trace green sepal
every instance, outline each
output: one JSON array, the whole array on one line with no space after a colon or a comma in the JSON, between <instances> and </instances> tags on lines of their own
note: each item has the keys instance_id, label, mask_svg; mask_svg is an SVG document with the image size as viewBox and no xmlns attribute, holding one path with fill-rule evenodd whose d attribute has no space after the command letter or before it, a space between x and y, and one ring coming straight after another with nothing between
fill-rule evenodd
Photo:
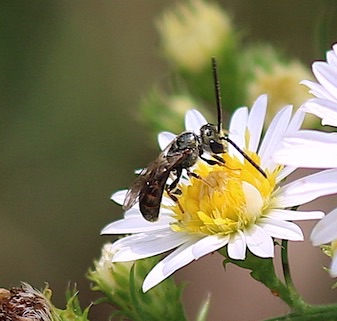
<instances>
[{"instance_id":1,"label":"green sepal","mask_svg":"<svg viewBox=\"0 0 337 321\"><path fill-rule=\"evenodd\" d=\"M264 258L258 257L253 254L249 251L247 251L247 255L245 260L235 260L230 258L227 254L227 248L220 250L220 253L226 257L224 261L224 267L229 263L231 263L245 269L251 270L251 275L255 280L259 281L267 286L275 295L279 295L278 291L280 286L282 286L282 282L280 285L280 280L276 277L272 258Z\"/></svg>"},{"instance_id":2,"label":"green sepal","mask_svg":"<svg viewBox=\"0 0 337 321\"><path fill-rule=\"evenodd\" d=\"M71 290L69 285L66 294L66 301L67 299L66 308L64 310L53 307L52 310L53 319L59 321L89 321L88 316L89 310L91 306L89 306L82 311L78 297L78 292L75 285ZM49 289L48 295L45 294L46 289L44 292L45 296L51 297L51 293Z\"/></svg>"},{"instance_id":3,"label":"green sepal","mask_svg":"<svg viewBox=\"0 0 337 321\"><path fill-rule=\"evenodd\" d=\"M160 256L157 256L135 261L126 275L120 275L116 273L116 269L121 270L123 263L111 263L111 276L102 278L94 270L90 271L88 276L93 283L92 289L101 291L105 297L94 303L98 304L101 302L108 302L119 310L112 315L120 317L120 321L126 319L136 321L157 321L161 320L174 321L182 321L187 320L181 300L183 286L177 286L172 278L167 278L156 286L145 293L142 291L142 287L144 279L151 269L158 263ZM119 280L123 280L122 287ZM111 285L106 283L111 281Z\"/></svg>"},{"instance_id":4,"label":"green sepal","mask_svg":"<svg viewBox=\"0 0 337 321\"><path fill-rule=\"evenodd\" d=\"M164 320L171 321L186 320L184 310L181 301L182 292L183 286L177 286L172 278L168 278L144 294L142 288L143 281L146 275L149 271L149 264L144 264L146 260L150 261L150 264L154 266L158 261L159 257L154 258L156 259L151 258L143 260L136 261L130 272L130 283L129 287L131 300L133 306L137 313L137 320L142 321L142 320L157 321Z\"/></svg>"}]
</instances>

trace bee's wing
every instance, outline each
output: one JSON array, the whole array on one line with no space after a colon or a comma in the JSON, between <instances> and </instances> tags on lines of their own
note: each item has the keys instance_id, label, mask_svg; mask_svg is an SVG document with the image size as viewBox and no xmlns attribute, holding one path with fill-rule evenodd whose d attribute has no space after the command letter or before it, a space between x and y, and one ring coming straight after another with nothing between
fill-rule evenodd
<instances>
[{"instance_id":1,"label":"bee's wing","mask_svg":"<svg viewBox=\"0 0 337 321\"><path fill-rule=\"evenodd\" d=\"M126 210L130 209L139 199L137 198L142 198L143 194L147 184L151 185L154 181L158 181L168 177L168 172L172 171L176 165L183 159L185 158L185 154L178 154L170 157L170 162L166 157L167 152L173 144L173 140L159 155L155 160L148 165L148 167L143 169L129 189L126 195L123 205L123 209Z\"/></svg>"},{"instance_id":2,"label":"bee's wing","mask_svg":"<svg viewBox=\"0 0 337 321\"><path fill-rule=\"evenodd\" d=\"M173 140L159 155L154 161L150 163L147 167L142 170L129 189L126 195L123 205L123 209L126 210L130 209L138 200L138 196L139 197L143 196L141 194L143 189L146 185L149 180L158 179L158 174L163 170L163 166L167 163L165 155L171 146L173 142Z\"/></svg>"},{"instance_id":3,"label":"bee's wing","mask_svg":"<svg viewBox=\"0 0 337 321\"><path fill-rule=\"evenodd\" d=\"M126 210L130 209L137 201L137 199L142 189L146 183L147 179L149 173L148 168L144 168L140 173L131 186L128 191L125 198L123 205L123 209Z\"/></svg>"}]
</instances>

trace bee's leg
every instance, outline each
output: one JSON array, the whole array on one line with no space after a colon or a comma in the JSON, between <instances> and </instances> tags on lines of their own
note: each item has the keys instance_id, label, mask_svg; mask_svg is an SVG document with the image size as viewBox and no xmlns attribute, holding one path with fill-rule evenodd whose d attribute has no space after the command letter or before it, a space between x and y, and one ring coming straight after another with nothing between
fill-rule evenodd
<instances>
[{"instance_id":1,"label":"bee's leg","mask_svg":"<svg viewBox=\"0 0 337 321\"><path fill-rule=\"evenodd\" d=\"M212 154L212 157L216 159L220 164L218 165L222 165L226 163L225 162L224 159L216 154Z\"/></svg>"},{"instance_id":2,"label":"bee's leg","mask_svg":"<svg viewBox=\"0 0 337 321\"><path fill-rule=\"evenodd\" d=\"M192 172L188 169L186 169L187 173L189 177L193 177L197 179L199 179L205 183L207 185L212 188L214 188L214 186L213 186L203 178L199 175L196 173Z\"/></svg>"},{"instance_id":3,"label":"bee's leg","mask_svg":"<svg viewBox=\"0 0 337 321\"><path fill-rule=\"evenodd\" d=\"M176 195L177 195L181 194L181 190L180 189L176 189L173 193L170 189L170 185L166 185L166 187L165 189L168 195L178 206L182 213L184 213L184 210L181 205L179 201L179 200Z\"/></svg>"},{"instance_id":4,"label":"bee's leg","mask_svg":"<svg viewBox=\"0 0 337 321\"><path fill-rule=\"evenodd\" d=\"M176 190L175 192L169 191L171 190L166 189L166 191L169 197L175 202L179 204L179 201L176 195L182 194L181 193L180 189L179 191L178 189L176 193Z\"/></svg>"},{"instance_id":5,"label":"bee's leg","mask_svg":"<svg viewBox=\"0 0 337 321\"><path fill-rule=\"evenodd\" d=\"M216 159L217 159L217 161L213 160L207 159L201 156L199 156L202 160L208 163L208 164L213 166L214 165L225 166L227 168L231 170L241 170L239 169L235 169L231 168L226 165L224 160L219 156L215 154L213 155L212 153L212 157ZM201 177L197 177L198 175L194 173L190 172L192 173L188 174L196 178L202 179ZM204 182L210 186L205 180Z\"/></svg>"},{"instance_id":6,"label":"bee's leg","mask_svg":"<svg viewBox=\"0 0 337 321\"><path fill-rule=\"evenodd\" d=\"M212 157L216 159L217 160L213 160L205 158L200 155L199 156L202 160L208 163L208 164L213 166L214 165L224 166L228 168L229 169L233 170L237 170L239 169L234 169L229 167L225 164L225 160L221 157L216 154L211 154Z\"/></svg>"},{"instance_id":7,"label":"bee's leg","mask_svg":"<svg viewBox=\"0 0 337 321\"><path fill-rule=\"evenodd\" d=\"M175 169L176 175L176 177L172 183L166 187L166 191L169 192L170 192L176 188L182 174L182 168L178 167L180 168Z\"/></svg>"},{"instance_id":8,"label":"bee's leg","mask_svg":"<svg viewBox=\"0 0 337 321\"><path fill-rule=\"evenodd\" d=\"M187 173L189 177L193 177L197 179L203 180L201 176L193 172L192 172L188 169L186 169Z\"/></svg>"},{"instance_id":9,"label":"bee's leg","mask_svg":"<svg viewBox=\"0 0 337 321\"><path fill-rule=\"evenodd\" d=\"M171 184L167 184L165 187L165 189L168 195L178 206L182 213L184 213L184 211L181 205L180 204L178 199L176 195L180 195L181 194L181 190L176 188L181 176L182 172L182 168L177 168L176 171L176 178Z\"/></svg>"},{"instance_id":10,"label":"bee's leg","mask_svg":"<svg viewBox=\"0 0 337 321\"><path fill-rule=\"evenodd\" d=\"M200 155L199 157L204 161L210 165L224 165L225 163L225 161L219 156L215 154L213 155L212 153L212 157L216 159L217 160L208 159Z\"/></svg>"}]
</instances>

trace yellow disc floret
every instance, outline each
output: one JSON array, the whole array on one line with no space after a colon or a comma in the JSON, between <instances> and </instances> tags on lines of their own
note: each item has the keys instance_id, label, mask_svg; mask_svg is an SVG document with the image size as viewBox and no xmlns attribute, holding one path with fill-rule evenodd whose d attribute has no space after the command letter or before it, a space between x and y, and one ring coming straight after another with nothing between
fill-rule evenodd
<instances>
[{"instance_id":1,"label":"yellow disc floret","mask_svg":"<svg viewBox=\"0 0 337 321\"><path fill-rule=\"evenodd\" d=\"M231 234L250 226L256 222L256 220L262 216L270 201L271 195L275 187L275 179L278 172L267 173L267 179L249 162L245 159L243 162L237 158L226 153L222 155L225 162L224 165L210 165L203 161L199 161L196 166L194 172L199 177L191 177L189 184L179 184L178 189L182 192L178 197L178 202L172 206L173 216L176 220L171 226L174 231L195 234L202 234L206 235L219 234ZM255 153L248 155L259 165L259 158Z\"/></svg>"}]
</instances>

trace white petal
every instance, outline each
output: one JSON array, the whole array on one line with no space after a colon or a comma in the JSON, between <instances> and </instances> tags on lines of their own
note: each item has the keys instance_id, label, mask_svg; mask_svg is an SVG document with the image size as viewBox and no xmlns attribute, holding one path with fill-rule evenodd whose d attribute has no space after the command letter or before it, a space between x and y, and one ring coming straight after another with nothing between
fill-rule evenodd
<instances>
[{"instance_id":1,"label":"white petal","mask_svg":"<svg viewBox=\"0 0 337 321\"><path fill-rule=\"evenodd\" d=\"M243 149L246 145L245 136L246 138L246 130L248 118L248 108L246 107L242 107L238 109L237 109L232 116L230 123L229 130L229 138L235 142L239 147ZM243 159L243 156L233 147L229 144L229 151L231 155L236 155L239 159Z\"/></svg>"},{"instance_id":2,"label":"white petal","mask_svg":"<svg viewBox=\"0 0 337 321\"><path fill-rule=\"evenodd\" d=\"M262 208L264 204L263 199L258 189L252 185L244 181L242 183L242 190L245 196L245 200L247 205L247 215L255 217L261 216L260 215L262 211Z\"/></svg>"},{"instance_id":3,"label":"white petal","mask_svg":"<svg viewBox=\"0 0 337 321\"><path fill-rule=\"evenodd\" d=\"M278 205L274 207L290 207L304 204L313 200L319 197L332 194L337 193L337 169L331 169L323 171L301 178L282 187L278 191L275 196L275 200Z\"/></svg>"},{"instance_id":4,"label":"white petal","mask_svg":"<svg viewBox=\"0 0 337 321\"><path fill-rule=\"evenodd\" d=\"M251 151L256 152L260 141L261 135L263 128L267 106L267 95L260 95L253 105L250 111L248 119L247 127L250 134L250 137L248 149Z\"/></svg>"},{"instance_id":5,"label":"white petal","mask_svg":"<svg viewBox=\"0 0 337 321\"><path fill-rule=\"evenodd\" d=\"M336 52L333 50L326 52L326 59L328 63L328 64L337 66L337 59ZM337 48L335 44L333 47L333 48Z\"/></svg>"},{"instance_id":6,"label":"white petal","mask_svg":"<svg viewBox=\"0 0 337 321\"><path fill-rule=\"evenodd\" d=\"M142 219L142 215L139 209L138 202L137 205L132 207L128 210L124 212L124 219L133 218L135 218Z\"/></svg>"},{"instance_id":7,"label":"white petal","mask_svg":"<svg viewBox=\"0 0 337 321\"><path fill-rule=\"evenodd\" d=\"M196 133L197 134L201 133L200 132L200 128L204 125L207 124L207 121L203 115L198 111L194 109L187 111L186 115L185 116L185 127L187 131L191 131Z\"/></svg>"},{"instance_id":8,"label":"white petal","mask_svg":"<svg viewBox=\"0 0 337 321\"><path fill-rule=\"evenodd\" d=\"M310 88L309 92L315 96L319 98L334 100L334 97L322 86L321 85L311 81L305 80L304 80L299 83L305 85Z\"/></svg>"},{"instance_id":9,"label":"white petal","mask_svg":"<svg viewBox=\"0 0 337 321\"><path fill-rule=\"evenodd\" d=\"M310 130L302 130L289 137L283 138L282 147L273 156L273 160L278 163L299 167L318 168L322 168L337 167L337 137L336 133L327 133Z\"/></svg>"},{"instance_id":10,"label":"white petal","mask_svg":"<svg viewBox=\"0 0 337 321\"><path fill-rule=\"evenodd\" d=\"M287 177L293 172L297 169L297 167L291 166L285 166L278 174L276 178L276 182L277 184L284 180ZM276 164L277 163L279 163L273 158L275 157L272 157Z\"/></svg>"},{"instance_id":11,"label":"white petal","mask_svg":"<svg viewBox=\"0 0 337 321\"><path fill-rule=\"evenodd\" d=\"M257 256L265 258L274 256L274 246L272 238L260 227L256 225L253 225L252 227L244 231L244 233L246 240L247 246L250 251Z\"/></svg>"},{"instance_id":12,"label":"white petal","mask_svg":"<svg viewBox=\"0 0 337 321\"><path fill-rule=\"evenodd\" d=\"M127 219L123 219L115 221L106 226L101 232L101 235L108 234L127 234L145 232L164 229L168 228L170 223L175 219L167 216L161 218L155 222L151 222L144 220L138 211L138 216L134 216Z\"/></svg>"},{"instance_id":13,"label":"white petal","mask_svg":"<svg viewBox=\"0 0 337 321\"><path fill-rule=\"evenodd\" d=\"M162 230L151 232L135 234L120 239L113 243L113 249L117 250L113 258L113 262L123 262L136 260L160 254L177 247L185 242L190 239L189 235L182 233L175 233L169 228L166 230Z\"/></svg>"},{"instance_id":14,"label":"white petal","mask_svg":"<svg viewBox=\"0 0 337 321\"><path fill-rule=\"evenodd\" d=\"M160 133L159 133L157 138L158 140L159 145L161 150L164 150L176 137L176 135L170 132L165 131Z\"/></svg>"},{"instance_id":15,"label":"white petal","mask_svg":"<svg viewBox=\"0 0 337 321\"><path fill-rule=\"evenodd\" d=\"M280 220L293 220L291 221L298 220L303 220L320 219L324 217L324 212L320 211L302 211L294 210L276 209L272 209L268 212L267 216L270 218Z\"/></svg>"},{"instance_id":16,"label":"white petal","mask_svg":"<svg viewBox=\"0 0 337 321\"><path fill-rule=\"evenodd\" d=\"M337 257L336 253L335 253L332 258L332 261L330 266L330 270L329 272L331 277L336 278L337 276Z\"/></svg>"},{"instance_id":17,"label":"white petal","mask_svg":"<svg viewBox=\"0 0 337 321\"><path fill-rule=\"evenodd\" d=\"M286 106L279 111L273 119L270 125L267 130L259 150L258 153L261 157L261 164L262 168L266 168L273 169L274 163L272 156L274 152L278 150L281 143L281 139L282 139L287 129L287 127L291 118L292 106Z\"/></svg>"},{"instance_id":18,"label":"white petal","mask_svg":"<svg viewBox=\"0 0 337 321\"><path fill-rule=\"evenodd\" d=\"M289 136L297 132L301 127L303 123L305 117L305 113L300 107L295 113L291 119L290 122L286 131L286 135Z\"/></svg>"},{"instance_id":19,"label":"white petal","mask_svg":"<svg viewBox=\"0 0 337 321\"><path fill-rule=\"evenodd\" d=\"M111 200L112 200L116 203L120 205L123 205L125 197L128 191L127 189L123 189L125 190L120 190L116 192L113 195L112 193Z\"/></svg>"},{"instance_id":20,"label":"white petal","mask_svg":"<svg viewBox=\"0 0 337 321\"><path fill-rule=\"evenodd\" d=\"M143 292L147 292L150 289L158 284L177 270L194 260L194 257L192 253L192 247L196 240L192 238L191 240L181 246L158 263L149 273L146 277L143 283Z\"/></svg>"},{"instance_id":21,"label":"white petal","mask_svg":"<svg viewBox=\"0 0 337 321\"><path fill-rule=\"evenodd\" d=\"M203 256L210 253L215 251L221 248L227 244L229 240L229 235L224 236L216 235L210 235L212 236L207 236L203 238L194 244L192 248L192 255L193 253L195 259L198 259Z\"/></svg>"},{"instance_id":22,"label":"white petal","mask_svg":"<svg viewBox=\"0 0 337 321\"><path fill-rule=\"evenodd\" d=\"M337 81L336 83L337 75L337 69L333 66L326 64L328 63L318 61L318 62L313 63L312 69L318 81L334 98L335 99L337 99Z\"/></svg>"},{"instance_id":23,"label":"white petal","mask_svg":"<svg viewBox=\"0 0 337 321\"><path fill-rule=\"evenodd\" d=\"M242 231L238 230L234 235L232 235L228 244L228 256L233 259L240 260L244 260L246 256L246 242L245 237Z\"/></svg>"},{"instance_id":24,"label":"white petal","mask_svg":"<svg viewBox=\"0 0 337 321\"><path fill-rule=\"evenodd\" d=\"M316 225L313 229L310 237L312 242L314 246L325 244L331 242L336 239L337 239L337 209L334 209L333 211L328 214L316 224Z\"/></svg>"},{"instance_id":25,"label":"white petal","mask_svg":"<svg viewBox=\"0 0 337 321\"><path fill-rule=\"evenodd\" d=\"M311 99L306 102L303 106L302 108L305 112L313 114L321 118L322 120L322 125L326 125L337 126L337 102L328 100L326 99L319 99L315 98L317 99Z\"/></svg>"},{"instance_id":26,"label":"white petal","mask_svg":"<svg viewBox=\"0 0 337 321\"><path fill-rule=\"evenodd\" d=\"M137 175L141 174L144 169L145 168L142 168L134 170L134 173Z\"/></svg>"},{"instance_id":27,"label":"white petal","mask_svg":"<svg viewBox=\"0 0 337 321\"><path fill-rule=\"evenodd\" d=\"M280 220L276 220L269 218L262 218L259 222L259 226L271 236L275 238L288 240L295 241L302 241L304 238L303 234L300 228L300 227L293 223L285 221Z\"/></svg>"},{"instance_id":28,"label":"white petal","mask_svg":"<svg viewBox=\"0 0 337 321\"><path fill-rule=\"evenodd\" d=\"M124 214L124 219L135 218L139 218L145 220L142 215L139 209L138 203L137 203L129 210L127 210ZM163 207L163 208L160 209L160 212L159 217L157 222L163 218L164 217L172 217L172 211L169 209ZM167 203L166 198L167 197L163 197L162 202L162 204Z\"/></svg>"}]
</instances>

